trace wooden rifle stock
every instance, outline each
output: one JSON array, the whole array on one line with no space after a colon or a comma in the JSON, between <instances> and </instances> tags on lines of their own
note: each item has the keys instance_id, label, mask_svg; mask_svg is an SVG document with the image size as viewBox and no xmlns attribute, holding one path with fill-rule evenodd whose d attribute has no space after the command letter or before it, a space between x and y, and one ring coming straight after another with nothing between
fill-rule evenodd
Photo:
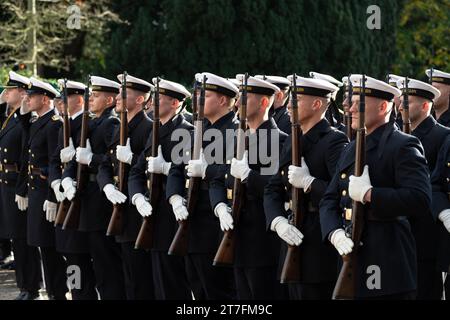
<instances>
[{"instance_id":1,"label":"wooden rifle stock","mask_svg":"<svg viewBox=\"0 0 450 320\"><path fill-rule=\"evenodd\" d=\"M127 76L127 72L124 72L123 75L121 92L122 98L122 109L120 112L120 132L119 143L121 146L125 146L127 141L128 135L127 107L127 85L126 80ZM123 217L126 203L112 205L113 209L107 231L106 236L115 236L123 234ZM124 193L126 181L125 176L125 172L127 164L123 162L119 161L118 174L118 190L123 193Z\"/></svg>"},{"instance_id":2,"label":"wooden rifle stock","mask_svg":"<svg viewBox=\"0 0 450 320\"><path fill-rule=\"evenodd\" d=\"M408 84L408 77L406 77L405 80L404 88L403 101L403 132L409 134L411 134L411 122L409 114L409 103Z\"/></svg>"},{"instance_id":3,"label":"wooden rifle stock","mask_svg":"<svg viewBox=\"0 0 450 320\"><path fill-rule=\"evenodd\" d=\"M364 208L362 202L352 201L351 235L351 238L354 243L353 251L349 254L342 257L343 263L334 290L332 298L335 299L354 299L355 297L357 285L357 274L358 276L357 263L358 253L360 246L361 238L364 226ZM359 120L358 129L356 134L355 167L354 172L355 176L361 176L366 162L365 141L366 137L365 124L365 76L363 75L361 87L359 111Z\"/></svg>"},{"instance_id":4,"label":"wooden rifle stock","mask_svg":"<svg viewBox=\"0 0 450 320\"><path fill-rule=\"evenodd\" d=\"M77 171L77 187L75 195L71 202L71 203L62 227L63 230L68 229L77 229L79 225L81 209L81 198L80 194L86 187L87 178L86 173L87 166L78 162ZM88 78L88 84L86 87L84 95L84 105L82 117L82 121L80 143L80 148L85 148L88 135L89 107L89 95L90 75Z\"/></svg>"},{"instance_id":5,"label":"wooden rifle stock","mask_svg":"<svg viewBox=\"0 0 450 320\"><path fill-rule=\"evenodd\" d=\"M247 94L248 72L243 79L241 101L241 105L239 108L239 128L237 140L237 153L236 158L242 161L246 148L247 113ZM234 255L236 243L235 229L232 230L224 231L224 234L213 261L213 265L218 266L228 266L233 264L234 260ZM233 192L232 212L234 228L237 226L241 213L243 204L245 200L245 186L240 179L234 179Z\"/></svg>"},{"instance_id":6,"label":"wooden rifle stock","mask_svg":"<svg viewBox=\"0 0 450 320\"><path fill-rule=\"evenodd\" d=\"M153 211L151 216L144 217L142 224L135 243L135 249L139 249L150 250L153 246L153 216L157 214L158 204L161 198L162 180L160 174L151 173L147 182L148 186L150 203ZM153 113L152 143L151 157L157 157L158 152L160 119L159 112L159 76L157 79L155 94L155 99Z\"/></svg>"},{"instance_id":7,"label":"wooden rifle stock","mask_svg":"<svg viewBox=\"0 0 450 320\"><path fill-rule=\"evenodd\" d=\"M298 114L296 74L293 75L292 96L292 131L291 135L292 141L292 165L297 166L301 166L301 159L302 151L301 140L302 134ZM299 283L301 273L300 266L300 260L301 250L299 246L288 245L288 247L281 274L280 281L282 283ZM300 230L304 217L302 212L303 206L302 202L303 200L303 194L302 190L292 186L292 207L291 205L292 213L292 219L290 223Z\"/></svg>"},{"instance_id":8,"label":"wooden rifle stock","mask_svg":"<svg viewBox=\"0 0 450 320\"><path fill-rule=\"evenodd\" d=\"M70 121L68 112L67 87L67 79L64 79L63 98L64 107L63 120L63 144L65 148L69 146L70 140ZM65 198L59 205L54 225L56 226L63 224L70 206L70 201ZM64 167L68 166L65 163Z\"/></svg>"},{"instance_id":9,"label":"wooden rifle stock","mask_svg":"<svg viewBox=\"0 0 450 320\"><path fill-rule=\"evenodd\" d=\"M187 197L187 210L189 215L186 220L179 221L179 226L170 246L168 253L169 255L184 256L187 254L189 241L189 219L194 214L194 210L196 206L202 178L196 177L191 177L189 180L189 185ZM194 125L194 144L191 159L196 160L200 159L200 151L202 147L203 137L203 128L204 112L205 96L206 76L204 76L200 93L200 101L198 109L197 106L197 94L198 86L197 81L195 81L193 99Z\"/></svg>"}]
</instances>

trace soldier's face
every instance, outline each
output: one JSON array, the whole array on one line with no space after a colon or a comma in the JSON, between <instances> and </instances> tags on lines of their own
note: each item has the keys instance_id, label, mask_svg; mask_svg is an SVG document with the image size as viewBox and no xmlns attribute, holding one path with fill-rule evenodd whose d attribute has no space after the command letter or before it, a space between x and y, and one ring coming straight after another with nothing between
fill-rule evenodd
<instances>
[{"instance_id":1,"label":"soldier's face","mask_svg":"<svg viewBox=\"0 0 450 320\"><path fill-rule=\"evenodd\" d=\"M58 110L59 114L63 114L64 112L64 103L62 99L54 99L54 105L57 110Z\"/></svg>"},{"instance_id":2,"label":"soldier's face","mask_svg":"<svg viewBox=\"0 0 450 320\"><path fill-rule=\"evenodd\" d=\"M170 114L174 112L172 111L176 111L178 104L177 102L178 100L168 96L161 94L159 96L159 114L161 118L167 117Z\"/></svg>"},{"instance_id":3,"label":"soldier's face","mask_svg":"<svg viewBox=\"0 0 450 320\"><path fill-rule=\"evenodd\" d=\"M96 113L100 112L104 109L105 109L108 103L108 99L107 95L103 92L94 91L90 94L89 101L89 110L94 113Z\"/></svg>"},{"instance_id":4,"label":"soldier's face","mask_svg":"<svg viewBox=\"0 0 450 320\"><path fill-rule=\"evenodd\" d=\"M24 102L27 104L29 110L32 111L37 111L41 109L43 105L44 101L44 95L38 94L34 94L30 95L27 95Z\"/></svg>"},{"instance_id":5,"label":"soldier's face","mask_svg":"<svg viewBox=\"0 0 450 320\"><path fill-rule=\"evenodd\" d=\"M10 89L6 89L5 95L4 97L6 102L10 105L17 105L21 103L25 95L25 91L21 89L17 88L12 88Z\"/></svg>"},{"instance_id":6,"label":"soldier's face","mask_svg":"<svg viewBox=\"0 0 450 320\"><path fill-rule=\"evenodd\" d=\"M212 91L206 90L205 93L205 99L204 114L207 118L215 115L219 112L220 104L220 96L216 93ZM200 99L200 96L198 96L198 99Z\"/></svg>"},{"instance_id":7,"label":"soldier's face","mask_svg":"<svg viewBox=\"0 0 450 320\"><path fill-rule=\"evenodd\" d=\"M434 105L436 109L445 108L449 105L449 103L450 85L448 85L441 83L434 82L431 84L441 92L441 93L440 97L434 101Z\"/></svg>"},{"instance_id":8,"label":"soldier's face","mask_svg":"<svg viewBox=\"0 0 450 320\"><path fill-rule=\"evenodd\" d=\"M247 95L247 117L250 121L251 120L258 116L262 111L262 101L261 103L262 97L263 96L255 94L249 93ZM242 106L240 101L236 104L238 105L238 109Z\"/></svg>"},{"instance_id":9,"label":"soldier's face","mask_svg":"<svg viewBox=\"0 0 450 320\"><path fill-rule=\"evenodd\" d=\"M69 95L67 101L68 99L68 104L69 114L73 115L74 114L81 110L82 106L83 108L84 98L80 95ZM63 104L62 99L59 99L62 105L63 107Z\"/></svg>"},{"instance_id":10,"label":"soldier's face","mask_svg":"<svg viewBox=\"0 0 450 320\"><path fill-rule=\"evenodd\" d=\"M314 101L314 97L308 95L304 95L298 94L297 97L297 106L298 118L300 122L304 122L311 118L314 114L314 110L312 109L312 105ZM293 118L292 99L291 99L288 105L288 113L290 117L291 123L293 122Z\"/></svg>"},{"instance_id":11,"label":"soldier's face","mask_svg":"<svg viewBox=\"0 0 450 320\"><path fill-rule=\"evenodd\" d=\"M417 121L421 118L427 115L429 108L428 104L424 104L425 100L421 98L414 96L409 96L409 117L412 122L416 122ZM401 96L399 104L400 102L399 110L402 114L403 116L404 108L404 96Z\"/></svg>"},{"instance_id":12,"label":"soldier's face","mask_svg":"<svg viewBox=\"0 0 450 320\"><path fill-rule=\"evenodd\" d=\"M383 103L388 103L380 99L366 96L365 101L365 115L364 113L365 121L365 126L370 133L376 124L380 124L386 116L385 114L387 109L383 107ZM352 129L356 130L359 126L360 113L359 112L360 96L355 94L352 98L352 105L350 111L352 118Z\"/></svg>"}]
</instances>

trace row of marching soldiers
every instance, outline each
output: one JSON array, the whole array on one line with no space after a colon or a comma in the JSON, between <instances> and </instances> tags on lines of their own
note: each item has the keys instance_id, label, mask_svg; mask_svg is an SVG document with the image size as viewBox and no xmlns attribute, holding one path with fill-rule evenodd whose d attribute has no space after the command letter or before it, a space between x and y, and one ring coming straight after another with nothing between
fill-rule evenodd
<instances>
[{"instance_id":1,"label":"row of marching soldiers","mask_svg":"<svg viewBox=\"0 0 450 320\"><path fill-rule=\"evenodd\" d=\"M268 299L331 299L343 259L357 249L353 299L441 299L444 290L449 295L450 229L449 183L450 179L450 74L436 70L426 70L431 83L391 75L388 83L360 75L345 76L342 83L330 76L312 72L309 77L248 76L238 75L235 80L208 73L197 74L194 96L181 84L157 78L150 82L125 74L118 75L118 82L92 75L90 86L74 81L59 80L64 97L48 83L11 72L8 82L3 86L0 140L0 238L12 238L20 300L36 299L40 287L42 262L44 285L50 299L65 299L69 289L73 300L118 299ZM358 128L362 91L365 95L365 166L361 176L355 176L355 132ZM77 198L81 206L78 227L73 229L54 224L60 204ZM280 273L288 249L299 249L298 280L280 285ZM236 241L231 266L212 265L223 236L232 231ZM351 234L352 206L357 201L364 206L364 227L360 243L353 243ZM143 219L153 219L152 250L134 249ZM106 236L114 204L125 206L122 233L116 236ZM227 135L227 131L236 130L243 119L248 130L246 151L236 158L235 137ZM179 226L188 225L185 256L168 253ZM159 201L151 204L147 182L149 174L158 175L162 180ZM70 144L64 146L62 117L65 99L70 117ZM90 101L86 143L81 143L83 110L87 97ZM183 110L183 102L190 97L199 101L201 113L191 115ZM121 145L119 115L125 108L128 125L127 141ZM87 183L79 191L76 171L81 164L86 168ZM343 116L337 110L335 100L340 86L344 87ZM232 202L235 180L239 181L243 194L241 203ZM125 164L125 189L118 189L119 163ZM295 226L292 220L293 202L302 215L301 224ZM157 141L153 137L154 106L159 127ZM302 202L291 201L292 190L301 190ZM199 182L195 197L188 182L193 179ZM187 132L189 139L181 142L181 131ZM411 133L402 132L403 125L410 126ZM191 148L197 144L197 155L193 158ZM293 158L299 158L297 167L292 164Z\"/></svg>"}]
</instances>

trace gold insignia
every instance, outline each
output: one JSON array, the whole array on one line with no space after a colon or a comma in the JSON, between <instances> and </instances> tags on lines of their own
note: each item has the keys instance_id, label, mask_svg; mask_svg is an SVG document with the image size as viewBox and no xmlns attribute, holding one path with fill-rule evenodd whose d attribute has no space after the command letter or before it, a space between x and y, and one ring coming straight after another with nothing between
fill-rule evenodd
<instances>
[{"instance_id":1,"label":"gold insignia","mask_svg":"<svg viewBox=\"0 0 450 320\"><path fill-rule=\"evenodd\" d=\"M345 209L345 220L351 220L352 218L352 209Z\"/></svg>"},{"instance_id":2,"label":"gold insignia","mask_svg":"<svg viewBox=\"0 0 450 320\"><path fill-rule=\"evenodd\" d=\"M233 198L233 190L231 189L227 189L227 198L228 200L232 200Z\"/></svg>"},{"instance_id":3,"label":"gold insignia","mask_svg":"<svg viewBox=\"0 0 450 320\"><path fill-rule=\"evenodd\" d=\"M53 115L52 118L53 121L61 121L61 117L58 115Z\"/></svg>"}]
</instances>

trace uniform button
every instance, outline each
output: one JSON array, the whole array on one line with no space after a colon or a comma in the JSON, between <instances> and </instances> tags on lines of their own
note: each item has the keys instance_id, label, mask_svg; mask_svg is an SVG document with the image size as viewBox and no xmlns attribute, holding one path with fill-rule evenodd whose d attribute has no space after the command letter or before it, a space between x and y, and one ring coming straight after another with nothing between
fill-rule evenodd
<instances>
[{"instance_id":1,"label":"uniform button","mask_svg":"<svg viewBox=\"0 0 450 320\"><path fill-rule=\"evenodd\" d=\"M448 162L447 164L447 168L448 166L450 169L450 162Z\"/></svg>"},{"instance_id":2,"label":"uniform button","mask_svg":"<svg viewBox=\"0 0 450 320\"><path fill-rule=\"evenodd\" d=\"M341 178L341 179L345 180L343 179L346 179L347 175L344 173L342 173Z\"/></svg>"},{"instance_id":3,"label":"uniform button","mask_svg":"<svg viewBox=\"0 0 450 320\"><path fill-rule=\"evenodd\" d=\"M447 183L449 183L450 182L450 178L446 178Z\"/></svg>"},{"instance_id":4,"label":"uniform button","mask_svg":"<svg viewBox=\"0 0 450 320\"><path fill-rule=\"evenodd\" d=\"M149 161L149 158L151 157L146 157L146 160Z\"/></svg>"},{"instance_id":5,"label":"uniform button","mask_svg":"<svg viewBox=\"0 0 450 320\"><path fill-rule=\"evenodd\" d=\"M6 180L3 181L5 182L3 183L8 184L8 181Z\"/></svg>"},{"instance_id":6,"label":"uniform button","mask_svg":"<svg viewBox=\"0 0 450 320\"><path fill-rule=\"evenodd\" d=\"M284 176L284 170L282 170L281 173L282 176Z\"/></svg>"},{"instance_id":7,"label":"uniform button","mask_svg":"<svg viewBox=\"0 0 450 320\"><path fill-rule=\"evenodd\" d=\"M114 151L112 150L110 150L110 154L113 154Z\"/></svg>"},{"instance_id":8,"label":"uniform button","mask_svg":"<svg viewBox=\"0 0 450 320\"><path fill-rule=\"evenodd\" d=\"M28 152L31 153L31 149L29 149Z\"/></svg>"},{"instance_id":9,"label":"uniform button","mask_svg":"<svg viewBox=\"0 0 450 320\"><path fill-rule=\"evenodd\" d=\"M345 190L342 191L342 196L346 197L345 196L347 195L347 191Z\"/></svg>"},{"instance_id":10,"label":"uniform button","mask_svg":"<svg viewBox=\"0 0 450 320\"><path fill-rule=\"evenodd\" d=\"M0 183L2 183L2 179L0 179Z\"/></svg>"},{"instance_id":11,"label":"uniform button","mask_svg":"<svg viewBox=\"0 0 450 320\"><path fill-rule=\"evenodd\" d=\"M30 175L30 179L34 180L32 179L34 179L33 175Z\"/></svg>"},{"instance_id":12,"label":"uniform button","mask_svg":"<svg viewBox=\"0 0 450 320\"><path fill-rule=\"evenodd\" d=\"M4 148L4 152L7 152L7 148ZM1 149L0 148L0 150L1 150Z\"/></svg>"},{"instance_id":13,"label":"uniform button","mask_svg":"<svg viewBox=\"0 0 450 320\"><path fill-rule=\"evenodd\" d=\"M4 163L7 163L7 159L4 159Z\"/></svg>"},{"instance_id":14,"label":"uniform button","mask_svg":"<svg viewBox=\"0 0 450 320\"><path fill-rule=\"evenodd\" d=\"M35 187L31 187L32 190L35 190Z\"/></svg>"},{"instance_id":15,"label":"uniform button","mask_svg":"<svg viewBox=\"0 0 450 320\"><path fill-rule=\"evenodd\" d=\"M28 188L30 185L28 182L27 184Z\"/></svg>"},{"instance_id":16,"label":"uniform button","mask_svg":"<svg viewBox=\"0 0 450 320\"><path fill-rule=\"evenodd\" d=\"M35 155L34 154L30 155L34 158Z\"/></svg>"},{"instance_id":17,"label":"uniform button","mask_svg":"<svg viewBox=\"0 0 450 320\"><path fill-rule=\"evenodd\" d=\"M6 168L5 173L8 173L8 170Z\"/></svg>"},{"instance_id":18,"label":"uniform button","mask_svg":"<svg viewBox=\"0 0 450 320\"><path fill-rule=\"evenodd\" d=\"M186 151L186 155L188 155L189 157L190 152L188 151Z\"/></svg>"},{"instance_id":19,"label":"uniform button","mask_svg":"<svg viewBox=\"0 0 450 320\"><path fill-rule=\"evenodd\" d=\"M231 160L227 160L226 163L227 164L231 164Z\"/></svg>"},{"instance_id":20,"label":"uniform button","mask_svg":"<svg viewBox=\"0 0 450 320\"><path fill-rule=\"evenodd\" d=\"M228 177L228 174L225 174L225 179L229 178Z\"/></svg>"}]
</instances>

